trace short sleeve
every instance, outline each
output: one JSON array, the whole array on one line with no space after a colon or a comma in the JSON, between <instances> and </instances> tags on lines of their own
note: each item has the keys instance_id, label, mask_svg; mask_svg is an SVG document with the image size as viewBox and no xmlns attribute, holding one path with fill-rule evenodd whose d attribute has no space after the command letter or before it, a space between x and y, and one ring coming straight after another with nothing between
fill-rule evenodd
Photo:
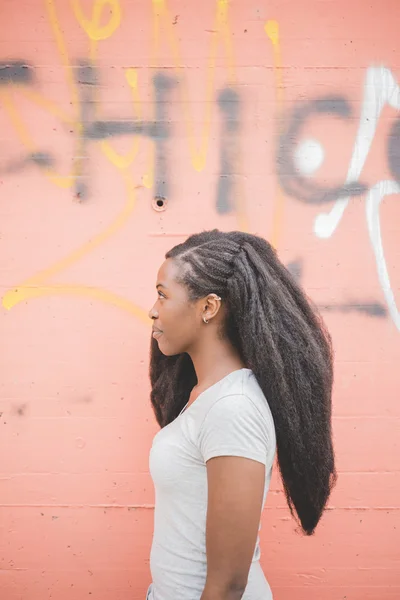
<instances>
[{"instance_id":1,"label":"short sleeve","mask_svg":"<svg viewBox=\"0 0 400 600\"><path fill-rule=\"evenodd\" d=\"M240 394L226 396L218 399L208 412L204 420L199 433L199 443L200 451L205 462L214 457L221 456L234 456L248 458L266 464L268 459L269 451L269 444L268 425L267 421L258 408L248 396Z\"/></svg>"}]
</instances>

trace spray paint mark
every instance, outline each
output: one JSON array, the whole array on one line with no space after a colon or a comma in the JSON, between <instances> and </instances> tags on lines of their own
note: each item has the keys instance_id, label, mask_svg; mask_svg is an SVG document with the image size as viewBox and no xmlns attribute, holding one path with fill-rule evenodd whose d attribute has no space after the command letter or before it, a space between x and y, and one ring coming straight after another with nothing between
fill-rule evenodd
<instances>
[{"instance_id":1,"label":"spray paint mark","mask_svg":"<svg viewBox=\"0 0 400 600\"><path fill-rule=\"evenodd\" d=\"M378 277L387 305L389 314L396 327L400 330L400 314L391 285L389 273L386 261L381 229L379 208L384 197L400 193L400 121L398 117L392 126L387 143L387 158L390 170L395 179L378 181L373 187L360 182L360 177L374 139L383 108L386 104L400 111L400 87L389 69L382 66L369 68L366 74L360 119L345 183L341 186L330 188L324 188L314 183L310 172L303 172L298 156L299 138L305 122L314 115L325 114L348 120L352 113L350 103L342 96L328 96L302 103L294 108L286 126L280 137L277 158L277 169L280 183L285 192L303 202L315 204L335 203L328 212L321 212L316 218L314 224L314 234L322 239L330 238L338 226L349 203L351 197L366 194L366 217L371 244L374 252ZM364 312L379 317L382 313L381 307L375 314L372 306L362 304ZM349 305L352 311L355 306Z\"/></svg>"},{"instance_id":2,"label":"spray paint mark","mask_svg":"<svg viewBox=\"0 0 400 600\"><path fill-rule=\"evenodd\" d=\"M396 180L400 185L400 120L399 116L392 126L390 133L388 137L387 150L387 155L390 171Z\"/></svg>"},{"instance_id":3,"label":"spray paint mark","mask_svg":"<svg viewBox=\"0 0 400 600\"><path fill-rule=\"evenodd\" d=\"M303 269L303 262L300 258L296 260L291 262L286 265L286 267L291 274L296 280L296 281L300 282L301 280Z\"/></svg>"},{"instance_id":4,"label":"spray paint mark","mask_svg":"<svg viewBox=\"0 0 400 600\"><path fill-rule=\"evenodd\" d=\"M329 312L338 312L343 313L358 312L372 317L383 318L387 318L388 312L385 306L378 302L371 302L353 301L355 302L335 303L324 303L318 304L319 310ZM286 267L299 284L301 280L303 273L303 259L298 259L287 264Z\"/></svg>"},{"instance_id":5,"label":"spray paint mark","mask_svg":"<svg viewBox=\"0 0 400 600\"><path fill-rule=\"evenodd\" d=\"M149 136L154 140L156 148L155 153L155 187L154 194L157 199L164 199L168 198L169 187L168 186L168 173L166 143L170 134L170 129L167 114L167 101L170 90L177 84L176 80L161 73L154 76L153 83L155 90L155 122L152 126L148 125L149 129L153 134Z\"/></svg>"},{"instance_id":6,"label":"spray paint mark","mask_svg":"<svg viewBox=\"0 0 400 600\"><path fill-rule=\"evenodd\" d=\"M317 185L307 176L298 169L299 161L296 155L302 130L306 121L314 115L326 114L335 116L344 119L349 119L351 115L351 108L347 100L341 96L329 96L312 100L295 106L284 130L280 135L277 160L277 171L281 187L288 194L306 203L319 204L329 203L343 197L363 195L367 190L368 186L357 181L350 181L340 186L329 188Z\"/></svg>"},{"instance_id":7,"label":"spray paint mark","mask_svg":"<svg viewBox=\"0 0 400 600\"><path fill-rule=\"evenodd\" d=\"M84 135L87 139L101 141L114 137L124 135L144 136L151 139L155 145L152 184L154 183L154 198L166 200L169 193L169 182L168 175L169 171L167 159L168 154L167 145L170 135L170 122L167 111L170 91L177 85L177 80L161 73L156 73L152 80L154 91L154 119L150 121L134 120L91 120L84 128ZM131 154L131 158L118 156L107 146L106 153L117 167L124 168L129 165L130 159L135 156L136 150ZM136 77L130 72L128 79L132 87L136 88Z\"/></svg>"},{"instance_id":8,"label":"spray paint mark","mask_svg":"<svg viewBox=\"0 0 400 600\"><path fill-rule=\"evenodd\" d=\"M33 152L25 157L7 162L5 165L0 167L0 174L13 174L23 170L32 163L40 168L45 169L50 167L53 163L52 157L50 155L43 152Z\"/></svg>"},{"instance_id":9,"label":"spray paint mark","mask_svg":"<svg viewBox=\"0 0 400 600\"><path fill-rule=\"evenodd\" d=\"M88 158L87 153L87 137L85 134L86 127L90 122L91 116L93 93L92 89L97 83L97 74L95 69L90 64L80 63L76 72L76 82L78 86L79 102L79 118L81 125L77 132L78 138L77 143L76 154L74 158L75 192L77 199L82 200L88 197L88 189L86 180L86 167Z\"/></svg>"},{"instance_id":10,"label":"spray paint mark","mask_svg":"<svg viewBox=\"0 0 400 600\"><path fill-rule=\"evenodd\" d=\"M169 192L167 152L167 143L170 136L170 124L167 111L170 92L177 82L172 77L159 73L154 76L152 81L154 90L154 121L128 120L97 120L93 118L95 105L93 94L95 87L98 83L98 76L94 67L86 64L78 71L79 77L78 82L80 93L80 109L82 128L81 156L83 157L80 178L77 185L76 193L82 198L87 196L87 187L84 181L83 165L87 162L87 142L107 140L113 137L132 135L138 135L147 137L153 140L155 145L154 162L154 197L166 199Z\"/></svg>"},{"instance_id":11,"label":"spray paint mark","mask_svg":"<svg viewBox=\"0 0 400 600\"><path fill-rule=\"evenodd\" d=\"M364 94L359 124L348 171L346 183L358 181L367 158L375 135L380 116L385 105L388 104L393 108L400 110L400 89L391 71L384 67L372 67L367 70L364 87ZM321 238L329 238L335 231L348 205L351 195L338 199L328 213L322 213L316 218L314 228L315 234ZM368 191L368 186L364 191Z\"/></svg>"},{"instance_id":12,"label":"spray paint mark","mask_svg":"<svg viewBox=\"0 0 400 600\"><path fill-rule=\"evenodd\" d=\"M177 79L157 72L152 81L154 92L154 119L150 121L106 119L100 120L96 119L96 89L99 84L99 73L95 66L82 60L74 70L76 87L78 91L78 120L80 126L76 127L77 143L74 159L74 174L75 196L81 200L88 198L89 194L88 154L89 142L100 142L111 138L130 135L147 137L153 140L155 145L154 160L154 197L166 199L169 192L167 143L171 135L168 114L169 96L170 92L177 83ZM12 63L0 64L0 85L13 85L18 84L31 85L34 78L34 70L23 61L13 61ZM42 168L46 168L54 164L54 160L51 155L43 151L34 151L22 159L10 162L0 169L0 173L11 173L16 172L24 168L31 162Z\"/></svg>"},{"instance_id":13,"label":"spray paint mark","mask_svg":"<svg viewBox=\"0 0 400 600\"><path fill-rule=\"evenodd\" d=\"M20 416L24 416L28 407L28 405L26 404L18 404L20 405L16 405L13 407L13 411L16 415Z\"/></svg>"},{"instance_id":14,"label":"spray paint mark","mask_svg":"<svg viewBox=\"0 0 400 600\"><path fill-rule=\"evenodd\" d=\"M346 313L353 312L358 312L366 315L372 317L382 318L386 318L388 313L387 309L381 304L376 302L366 303L355 302L351 303L325 304L317 305L321 311Z\"/></svg>"},{"instance_id":15,"label":"spray paint mark","mask_svg":"<svg viewBox=\"0 0 400 600\"><path fill-rule=\"evenodd\" d=\"M23 61L12 61L10 62L0 62L0 86L5 85L12 85L21 84L28 85L32 84L34 79L32 66Z\"/></svg>"},{"instance_id":16,"label":"spray paint mark","mask_svg":"<svg viewBox=\"0 0 400 600\"><path fill-rule=\"evenodd\" d=\"M220 168L217 190L217 195L216 206L218 214L225 214L231 212L234 207L234 198L235 174L237 170L238 158L240 139L239 108L239 94L233 89L228 87L222 90L218 96L218 104L222 118L221 129Z\"/></svg>"},{"instance_id":17,"label":"spray paint mark","mask_svg":"<svg viewBox=\"0 0 400 600\"><path fill-rule=\"evenodd\" d=\"M387 104L400 111L400 88L390 70L382 66L368 68L364 86L364 93L358 129L348 171L347 182L352 181L357 182L359 178L369 153L383 108ZM386 261L382 236L379 210L381 201L387 196L400 193L400 186L398 182L398 175L400 169L399 156L399 128L397 120L392 129L387 148L389 165L392 173L397 181L389 180L383 180L376 183L368 192L366 199L366 217L371 244L374 252L379 281L388 307L389 313L396 327L400 331L400 314L392 288ZM350 194L337 200L329 212L319 214L315 220L314 229L315 234L321 238L328 238L332 236L339 224L350 200Z\"/></svg>"}]
</instances>

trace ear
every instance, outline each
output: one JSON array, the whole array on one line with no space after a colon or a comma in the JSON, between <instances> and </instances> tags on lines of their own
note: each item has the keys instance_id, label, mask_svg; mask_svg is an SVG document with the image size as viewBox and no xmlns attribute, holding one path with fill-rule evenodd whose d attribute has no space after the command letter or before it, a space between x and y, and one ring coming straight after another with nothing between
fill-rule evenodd
<instances>
[{"instance_id":1,"label":"ear","mask_svg":"<svg viewBox=\"0 0 400 600\"><path fill-rule=\"evenodd\" d=\"M208 295L205 299L204 308L202 316L203 320L206 319L207 323L208 322L215 317L220 309L222 299L216 294L213 293Z\"/></svg>"}]
</instances>

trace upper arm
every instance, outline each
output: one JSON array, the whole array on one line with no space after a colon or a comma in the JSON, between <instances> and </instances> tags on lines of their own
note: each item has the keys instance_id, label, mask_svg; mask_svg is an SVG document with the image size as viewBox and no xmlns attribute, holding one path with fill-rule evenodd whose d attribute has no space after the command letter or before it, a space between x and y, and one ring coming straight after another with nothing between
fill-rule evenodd
<instances>
[{"instance_id":1,"label":"upper arm","mask_svg":"<svg viewBox=\"0 0 400 600\"><path fill-rule=\"evenodd\" d=\"M256 543L262 506L265 477L265 466L257 461L241 457L223 456L210 459L207 463L208 493L208 501L206 535L207 565L207 586L219 591L234 589L244 590Z\"/></svg>"},{"instance_id":2,"label":"upper arm","mask_svg":"<svg viewBox=\"0 0 400 600\"><path fill-rule=\"evenodd\" d=\"M272 449L269 436L271 432L265 419L248 397L239 394L219 399L209 412L203 425L200 436L200 449L207 466L208 492L207 524L206 529L207 567L207 586L212 586L212 590L229 589L243 589L246 585L248 574L255 548L262 507L265 482L265 469L270 460Z\"/></svg>"}]
</instances>

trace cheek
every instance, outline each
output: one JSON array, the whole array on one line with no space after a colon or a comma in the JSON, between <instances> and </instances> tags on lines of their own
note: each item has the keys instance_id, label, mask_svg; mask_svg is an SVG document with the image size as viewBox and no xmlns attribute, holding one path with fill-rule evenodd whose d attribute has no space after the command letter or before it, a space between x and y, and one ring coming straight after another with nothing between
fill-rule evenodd
<instances>
[{"instance_id":1,"label":"cheek","mask_svg":"<svg viewBox=\"0 0 400 600\"><path fill-rule=\"evenodd\" d=\"M196 335L194 318L185 311L171 309L164 312L160 317L163 328L163 333L158 340L159 350L167 356L172 356L180 354L185 351L192 343Z\"/></svg>"},{"instance_id":2,"label":"cheek","mask_svg":"<svg viewBox=\"0 0 400 600\"><path fill-rule=\"evenodd\" d=\"M193 311L191 311L184 307L178 305L169 307L160 315L164 326L164 332L168 334L169 337L177 339L186 338L194 333L196 326L196 317Z\"/></svg>"}]
</instances>

